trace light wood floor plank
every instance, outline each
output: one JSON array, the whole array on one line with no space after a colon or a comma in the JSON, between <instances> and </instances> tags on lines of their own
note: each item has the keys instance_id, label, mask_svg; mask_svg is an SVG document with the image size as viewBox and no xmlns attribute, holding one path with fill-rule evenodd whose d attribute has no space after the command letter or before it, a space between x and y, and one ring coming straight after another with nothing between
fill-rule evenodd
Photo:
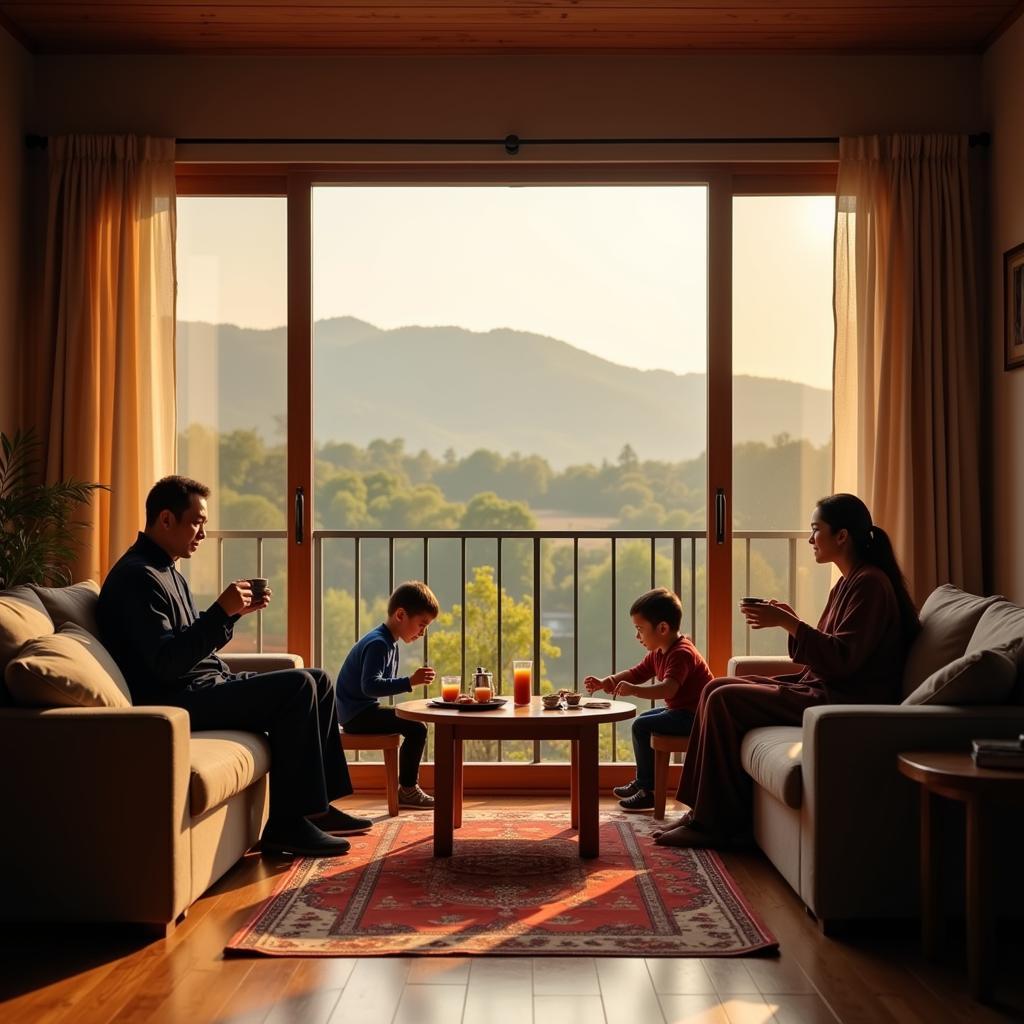
<instances>
[{"instance_id":1,"label":"light wood floor plank","mask_svg":"<svg viewBox=\"0 0 1024 1024\"><path fill-rule=\"evenodd\" d=\"M660 1024L664 1017L645 960L641 958L596 958L595 962L607 1024L635 1024L638 1020L648 1024Z\"/></svg>"},{"instance_id":2,"label":"light wood floor plank","mask_svg":"<svg viewBox=\"0 0 1024 1024\"><path fill-rule=\"evenodd\" d=\"M601 998L594 995L537 995L534 1000L534 1024L606 1024Z\"/></svg>"},{"instance_id":3,"label":"light wood floor plank","mask_svg":"<svg viewBox=\"0 0 1024 1024\"><path fill-rule=\"evenodd\" d=\"M534 996L564 995L600 996L600 987L593 957L547 957L533 959Z\"/></svg>"},{"instance_id":4,"label":"light wood floor plank","mask_svg":"<svg viewBox=\"0 0 1024 1024\"><path fill-rule=\"evenodd\" d=\"M666 1024L731 1024L717 994L666 994L659 996Z\"/></svg>"}]
</instances>

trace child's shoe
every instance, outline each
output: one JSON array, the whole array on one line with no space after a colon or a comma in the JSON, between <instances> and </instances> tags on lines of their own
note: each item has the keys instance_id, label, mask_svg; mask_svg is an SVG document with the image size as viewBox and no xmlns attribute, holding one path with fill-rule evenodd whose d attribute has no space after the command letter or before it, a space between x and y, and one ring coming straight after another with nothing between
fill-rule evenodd
<instances>
[{"instance_id":1,"label":"child's shoe","mask_svg":"<svg viewBox=\"0 0 1024 1024\"><path fill-rule=\"evenodd\" d=\"M435 801L433 797L422 790L418 784L408 788L400 786L398 792L398 801L399 807L405 807L422 809L434 807Z\"/></svg>"},{"instance_id":2,"label":"child's shoe","mask_svg":"<svg viewBox=\"0 0 1024 1024\"><path fill-rule=\"evenodd\" d=\"M629 798L635 794L640 788L638 781L639 780L635 779L623 786L614 787L612 791L615 796L621 799Z\"/></svg>"},{"instance_id":3,"label":"child's shoe","mask_svg":"<svg viewBox=\"0 0 1024 1024\"><path fill-rule=\"evenodd\" d=\"M634 813L640 813L654 810L654 795L639 787L636 792L631 796L625 799L619 800L619 805L624 811Z\"/></svg>"}]
</instances>

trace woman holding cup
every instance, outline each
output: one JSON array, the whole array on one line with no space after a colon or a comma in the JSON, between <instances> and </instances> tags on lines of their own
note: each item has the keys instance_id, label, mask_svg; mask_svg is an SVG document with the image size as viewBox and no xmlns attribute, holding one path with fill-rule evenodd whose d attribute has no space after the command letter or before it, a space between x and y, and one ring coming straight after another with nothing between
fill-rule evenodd
<instances>
[{"instance_id":1,"label":"woman holding cup","mask_svg":"<svg viewBox=\"0 0 1024 1024\"><path fill-rule=\"evenodd\" d=\"M834 564L842 576L832 590L816 628L801 620L788 604L776 600L746 599L739 607L752 629L782 628L789 634L789 657L805 667L798 673L773 677L718 678L708 683L702 692L676 798L691 808L675 825L654 834L657 844L687 847L726 846L749 841L751 780L740 764L740 745L747 730L772 725L801 725L804 709L821 703L896 703L906 654L920 623L886 532L872 522L870 512L861 500L852 494L837 494L821 499L812 514L809 541L818 565Z\"/></svg>"}]
</instances>

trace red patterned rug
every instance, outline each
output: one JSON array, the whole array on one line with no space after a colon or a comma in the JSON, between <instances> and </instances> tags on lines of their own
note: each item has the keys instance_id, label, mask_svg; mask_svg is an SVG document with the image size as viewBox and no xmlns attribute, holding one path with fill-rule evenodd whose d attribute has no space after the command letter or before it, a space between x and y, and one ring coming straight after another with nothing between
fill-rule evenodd
<instances>
[{"instance_id":1,"label":"red patterned rug","mask_svg":"<svg viewBox=\"0 0 1024 1024\"><path fill-rule=\"evenodd\" d=\"M734 956L775 947L778 943L747 904L715 852L657 847L648 836L655 826L649 818L616 813L601 815L601 856L581 862L575 832L568 828L566 811L467 811L450 859L433 858L431 812L406 813L377 825L368 835L353 837L351 853L340 859L297 859L277 887L275 893L226 946L229 952L278 956L487 955L694 956Z\"/></svg>"}]
</instances>

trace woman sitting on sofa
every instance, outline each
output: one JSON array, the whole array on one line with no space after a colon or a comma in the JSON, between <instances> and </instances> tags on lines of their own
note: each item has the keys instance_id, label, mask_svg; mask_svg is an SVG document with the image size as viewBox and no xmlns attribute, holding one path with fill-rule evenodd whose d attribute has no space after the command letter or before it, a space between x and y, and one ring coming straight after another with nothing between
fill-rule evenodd
<instances>
[{"instance_id":1,"label":"woman sitting on sofa","mask_svg":"<svg viewBox=\"0 0 1024 1024\"><path fill-rule=\"evenodd\" d=\"M820 500L812 515L809 541L818 564L836 564L842 577L831 591L817 629L800 620L792 608L779 601L740 604L750 628L783 628L789 633L789 657L805 667L801 673L774 677L718 678L707 684L701 696L676 798L691 808L675 825L654 834L657 844L694 847L740 844L749 841L751 825L751 780L741 766L740 749L744 733L757 727L801 724L805 708L822 703L897 703L906 652L920 627L918 617L886 532L872 523L869 510L857 496L839 493Z\"/></svg>"}]
</instances>

